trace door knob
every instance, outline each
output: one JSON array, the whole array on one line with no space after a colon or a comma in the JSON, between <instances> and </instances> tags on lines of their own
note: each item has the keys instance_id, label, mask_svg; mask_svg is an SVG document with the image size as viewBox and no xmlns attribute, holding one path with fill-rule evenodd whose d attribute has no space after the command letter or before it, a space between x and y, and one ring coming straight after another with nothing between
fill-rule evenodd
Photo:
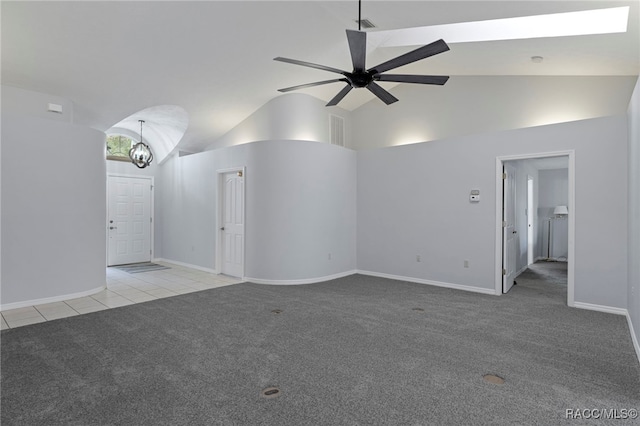
<instances>
[{"instance_id":1,"label":"door knob","mask_svg":"<svg viewBox=\"0 0 640 426\"><path fill-rule=\"evenodd\" d=\"M514 234L517 234L517 231L515 230L511 232Z\"/></svg>"},{"instance_id":2,"label":"door knob","mask_svg":"<svg viewBox=\"0 0 640 426\"><path fill-rule=\"evenodd\" d=\"M117 229L117 227L111 226L109 228L110 230Z\"/></svg>"},{"instance_id":3,"label":"door knob","mask_svg":"<svg viewBox=\"0 0 640 426\"><path fill-rule=\"evenodd\" d=\"M224 231L225 229L225 227L221 227L220 230Z\"/></svg>"}]
</instances>

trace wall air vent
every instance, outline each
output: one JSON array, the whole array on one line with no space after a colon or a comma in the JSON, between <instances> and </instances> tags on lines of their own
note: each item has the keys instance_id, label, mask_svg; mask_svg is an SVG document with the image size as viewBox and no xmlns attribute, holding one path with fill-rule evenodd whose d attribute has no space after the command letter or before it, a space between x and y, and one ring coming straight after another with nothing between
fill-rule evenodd
<instances>
[{"instance_id":1,"label":"wall air vent","mask_svg":"<svg viewBox=\"0 0 640 426\"><path fill-rule=\"evenodd\" d=\"M332 144L344 147L345 131L344 118L334 115L330 115L330 140L331 144Z\"/></svg>"},{"instance_id":2,"label":"wall air vent","mask_svg":"<svg viewBox=\"0 0 640 426\"><path fill-rule=\"evenodd\" d=\"M376 26L368 19L361 19L360 21L356 20L354 21L360 25L361 29L366 29L375 28Z\"/></svg>"}]
</instances>

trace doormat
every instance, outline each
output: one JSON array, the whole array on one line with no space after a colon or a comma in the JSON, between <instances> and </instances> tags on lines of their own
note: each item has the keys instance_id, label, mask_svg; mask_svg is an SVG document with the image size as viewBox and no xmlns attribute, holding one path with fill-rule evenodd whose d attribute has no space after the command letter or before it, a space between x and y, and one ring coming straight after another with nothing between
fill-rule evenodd
<instances>
[{"instance_id":1,"label":"doormat","mask_svg":"<svg viewBox=\"0 0 640 426\"><path fill-rule=\"evenodd\" d=\"M168 269L172 269L169 267L149 262L140 263L123 265L114 266L114 268L121 270L130 274L153 271Z\"/></svg>"}]
</instances>

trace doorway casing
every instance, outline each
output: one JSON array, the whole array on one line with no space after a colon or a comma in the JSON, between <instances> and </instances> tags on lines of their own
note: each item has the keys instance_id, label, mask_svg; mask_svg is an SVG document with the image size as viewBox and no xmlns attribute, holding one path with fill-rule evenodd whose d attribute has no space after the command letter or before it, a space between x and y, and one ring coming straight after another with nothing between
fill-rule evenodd
<instances>
[{"instance_id":1,"label":"doorway casing","mask_svg":"<svg viewBox=\"0 0 640 426\"><path fill-rule=\"evenodd\" d=\"M571 307L575 305L574 289L575 283L575 150L568 150L566 151L560 151L502 156L496 157L496 211L495 260L495 295L501 295L503 282L502 273L503 265L502 267L503 254L502 242L503 236L502 223L503 183L502 179L503 169L503 163L506 161L568 156L568 242L567 277L567 305Z\"/></svg>"}]
</instances>

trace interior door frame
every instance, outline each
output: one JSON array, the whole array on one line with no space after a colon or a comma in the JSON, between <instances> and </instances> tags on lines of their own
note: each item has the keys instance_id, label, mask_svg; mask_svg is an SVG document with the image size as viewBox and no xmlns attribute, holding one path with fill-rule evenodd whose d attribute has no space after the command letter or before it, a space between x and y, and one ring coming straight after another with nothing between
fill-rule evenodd
<instances>
[{"instance_id":1,"label":"interior door frame","mask_svg":"<svg viewBox=\"0 0 640 426\"><path fill-rule=\"evenodd\" d=\"M496 198L495 215L496 219L495 226L495 295L502 295L502 259L503 255L502 242L503 235L502 224L502 205L504 196L503 189L502 175L503 171L503 162L508 161L552 157L568 156L568 243L567 276L567 305L571 307L575 306L575 232L575 150L546 152L500 156L496 157L496 161L495 165L496 169Z\"/></svg>"},{"instance_id":2,"label":"interior door frame","mask_svg":"<svg viewBox=\"0 0 640 426\"><path fill-rule=\"evenodd\" d=\"M236 173L241 172L244 180L243 193L243 223L242 227L243 231L243 243L242 264L241 268L242 272L240 279L245 279L247 238L246 233L246 204L247 194L246 166L239 166L230 168L216 170L217 205L216 212L215 243L216 250L215 259L215 270L217 274L222 274L222 242L220 226L223 217L224 195L224 188L223 175L229 173Z\"/></svg>"},{"instance_id":3,"label":"interior door frame","mask_svg":"<svg viewBox=\"0 0 640 426\"><path fill-rule=\"evenodd\" d=\"M128 178L145 179L150 180L150 219L151 217L150 226L150 261L154 261L155 257L155 250L154 246L155 236L155 219L154 214L155 210L154 203L154 189L155 185L153 176L146 176L126 174L116 173L107 173L106 185L107 189L107 207L105 228L106 238L106 244L107 256L105 260L105 264L108 265L109 261L109 204L110 206L109 181L109 177L120 178Z\"/></svg>"}]
</instances>

